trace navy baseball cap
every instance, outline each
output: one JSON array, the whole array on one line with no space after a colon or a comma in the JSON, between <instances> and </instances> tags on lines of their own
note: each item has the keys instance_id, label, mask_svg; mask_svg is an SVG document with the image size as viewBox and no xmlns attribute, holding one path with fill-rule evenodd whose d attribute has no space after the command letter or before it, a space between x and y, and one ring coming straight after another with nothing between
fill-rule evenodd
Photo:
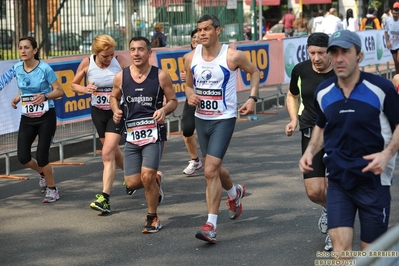
<instances>
[{"instance_id":1,"label":"navy baseball cap","mask_svg":"<svg viewBox=\"0 0 399 266\"><path fill-rule=\"evenodd\" d=\"M327 50L327 52L329 51L331 47L336 46L346 49L348 49L353 45L355 45L361 48L362 47L361 40L357 33L347 30L341 30L332 34L329 39Z\"/></svg>"}]
</instances>

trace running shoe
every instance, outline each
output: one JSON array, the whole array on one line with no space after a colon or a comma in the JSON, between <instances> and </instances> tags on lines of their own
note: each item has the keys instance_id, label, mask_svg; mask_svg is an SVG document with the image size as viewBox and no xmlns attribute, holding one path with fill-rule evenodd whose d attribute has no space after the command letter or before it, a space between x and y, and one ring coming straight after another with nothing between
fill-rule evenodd
<instances>
[{"instance_id":1,"label":"running shoe","mask_svg":"<svg viewBox=\"0 0 399 266\"><path fill-rule=\"evenodd\" d=\"M47 188L47 184L45 178L45 176L43 175L39 175L39 183L40 193L43 194L45 193Z\"/></svg>"},{"instance_id":2,"label":"running shoe","mask_svg":"<svg viewBox=\"0 0 399 266\"><path fill-rule=\"evenodd\" d=\"M101 194L97 194L96 196L97 200L96 200L90 204L90 207L94 210L99 211L103 213L110 213L110 204L109 200L108 200Z\"/></svg>"},{"instance_id":3,"label":"running shoe","mask_svg":"<svg viewBox=\"0 0 399 266\"><path fill-rule=\"evenodd\" d=\"M136 190L132 190L127 187L126 188L126 194L130 196L131 195L135 194L136 192Z\"/></svg>"},{"instance_id":4,"label":"running shoe","mask_svg":"<svg viewBox=\"0 0 399 266\"><path fill-rule=\"evenodd\" d=\"M59 200L60 196L59 195L58 190L57 188L53 189L48 188L47 187L45 196L43 200L43 203L52 203L58 200Z\"/></svg>"},{"instance_id":5,"label":"running shoe","mask_svg":"<svg viewBox=\"0 0 399 266\"><path fill-rule=\"evenodd\" d=\"M215 244L216 242L217 230L215 230L213 224L208 222L204 224L196 234L195 237L198 239L206 241L210 243Z\"/></svg>"},{"instance_id":6,"label":"running shoe","mask_svg":"<svg viewBox=\"0 0 399 266\"><path fill-rule=\"evenodd\" d=\"M194 174L196 170L197 170L201 169L203 165L202 164L201 160L199 158L199 160L197 163L195 160L191 160L187 162L189 163L188 165L183 171L183 173L189 176Z\"/></svg>"},{"instance_id":7,"label":"running shoe","mask_svg":"<svg viewBox=\"0 0 399 266\"><path fill-rule=\"evenodd\" d=\"M227 204L225 205L229 206L229 218L234 220L235 219L236 219L241 215L242 209L241 199L245 196L245 189L244 185L237 184L239 185L236 186L237 194L235 199L231 199L230 197L227 197Z\"/></svg>"},{"instance_id":8,"label":"running shoe","mask_svg":"<svg viewBox=\"0 0 399 266\"><path fill-rule=\"evenodd\" d=\"M322 212L318 222L318 226L322 234L327 234L328 229L327 216L327 211L323 206L322 211Z\"/></svg>"},{"instance_id":9,"label":"running shoe","mask_svg":"<svg viewBox=\"0 0 399 266\"><path fill-rule=\"evenodd\" d=\"M159 231L162 227L161 221L160 220L158 216L154 216L148 215L147 216L146 222L142 231L142 233L155 233Z\"/></svg>"},{"instance_id":10,"label":"running shoe","mask_svg":"<svg viewBox=\"0 0 399 266\"><path fill-rule=\"evenodd\" d=\"M324 246L325 251L332 251L333 249L333 247L331 239L328 233L325 240L325 248Z\"/></svg>"},{"instance_id":11,"label":"running shoe","mask_svg":"<svg viewBox=\"0 0 399 266\"><path fill-rule=\"evenodd\" d=\"M164 200L164 192L162 188L163 177L163 173L161 171L157 171L156 177L156 181L159 187L159 194L158 205L160 205Z\"/></svg>"},{"instance_id":12,"label":"running shoe","mask_svg":"<svg viewBox=\"0 0 399 266\"><path fill-rule=\"evenodd\" d=\"M126 194L130 196L131 195L135 194L136 192L136 190L132 190L126 186L126 182L124 180L123 185L125 186L126 190Z\"/></svg>"}]
</instances>

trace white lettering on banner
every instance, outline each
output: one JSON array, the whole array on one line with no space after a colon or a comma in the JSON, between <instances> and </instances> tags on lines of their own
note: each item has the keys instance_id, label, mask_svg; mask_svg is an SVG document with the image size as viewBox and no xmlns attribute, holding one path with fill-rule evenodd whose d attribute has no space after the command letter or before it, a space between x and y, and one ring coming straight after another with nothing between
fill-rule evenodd
<instances>
[{"instance_id":1,"label":"white lettering on banner","mask_svg":"<svg viewBox=\"0 0 399 266\"><path fill-rule=\"evenodd\" d=\"M392 61L392 56L390 52L386 47L386 43L384 34L384 30L367 30L369 31L356 32L359 36L362 42L362 46L363 58L359 63L359 67L364 67L370 65L386 63ZM292 38L283 38L284 56L284 69L285 67L284 83L289 83L291 76L291 72L294 66L299 63L307 59L308 59L307 50L306 51L306 56L304 48L307 44L307 38L302 37Z\"/></svg>"},{"instance_id":2,"label":"white lettering on banner","mask_svg":"<svg viewBox=\"0 0 399 266\"><path fill-rule=\"evenodd\" d=\"M356 32L359 36L362 42L362 47L363 57L359 64L360 67L364 67L370 65L379 64L388 62L392 60L392 56L390 52L386 47L386 43L384 34L384 30L369 30L367 31Z\"/></svg>"},{"instance_id":3,"label":"white lettering on banner","mask_svg":"<svg viewBox=\"0 0 399 266\"><path fill-rule=\"evenodd\" d=\"M3 90L6 85L13 79L15 74L14 69L14 67L11 67L9 70L2 75L0 77L0 91Z\"/></svg>"},{"instance_id":4,"label":"white lettering on banner","mask_svg":"<svg viewBox=\"0 0 399 266\"><path fill-rule=\"evenodd\" d=\"M284 67L285 71L284 80L285 83L289 83L291 78L291 74L292 70L295 66L297 64L308 59L307 50L302 48L307 46L307 38L301 37L295 37L293 38L284 38L283 40L284 54Z\"/></svg>"}]
</instances>

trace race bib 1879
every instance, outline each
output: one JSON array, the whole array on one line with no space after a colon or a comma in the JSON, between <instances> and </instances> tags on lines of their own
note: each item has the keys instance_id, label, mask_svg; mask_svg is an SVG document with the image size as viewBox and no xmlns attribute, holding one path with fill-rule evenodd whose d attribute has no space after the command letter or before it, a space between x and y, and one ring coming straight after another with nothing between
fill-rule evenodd
<instances>
[{"instance_id":1,"label":"race bib 1879","mask_svg":"<svg viewBox=\"0 0 399 266\"><path fill-rule=\"evenodd\" d=\"M24 115L28 117L40 117L49 110L49 108L48 101L44 101L41 105L36 105L32 103L33 99L34 99L35 95L25 95L21 96L21 103L22 107L21 112Z\"/></svg>"}]
</instances>

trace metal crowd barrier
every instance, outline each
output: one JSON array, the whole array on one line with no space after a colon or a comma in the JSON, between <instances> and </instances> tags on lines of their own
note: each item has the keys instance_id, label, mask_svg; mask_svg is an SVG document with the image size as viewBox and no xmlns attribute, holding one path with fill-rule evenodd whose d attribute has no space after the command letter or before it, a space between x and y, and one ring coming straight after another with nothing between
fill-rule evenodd
<instances>
[{"instance_id":1,"label":"metal crowd barrier","mask_svg":"<svg viewBox=\"0 0 399 266\"><path fill-rule=\"evenodd\" d=\"M64 125L58 125L55 135L53 139L51 147L58 146L59 148L59 160L58 164L62 164L66 162L64 162L64 145L72 141L82 139L87 137L91 137L93 141L93 156L96 156L96 131L94 126L91 120L88 120ZM14 132L12 133L0 135L0 155L5 155L5 175L9 177L11 170L11 165L10 161L11 155L17 153L17 138L18 132ZM32 152L37 146L37 138L32 145Z\"/></svg>"},{"instance_id":2,"label":"metal crowd barrier","mask_svg":"<svg viewBox=\"0 0 399 266\"><path fill-rule=\"evenodd\" d=\"M399 224L389 229L383 236L382 236L366 248L364 251L365 256L357 257L355 258L356 264L352 265L363 266L395 266L399 265L399 255L398 257L399 249Z\"/></svg>"}]
</instances>

